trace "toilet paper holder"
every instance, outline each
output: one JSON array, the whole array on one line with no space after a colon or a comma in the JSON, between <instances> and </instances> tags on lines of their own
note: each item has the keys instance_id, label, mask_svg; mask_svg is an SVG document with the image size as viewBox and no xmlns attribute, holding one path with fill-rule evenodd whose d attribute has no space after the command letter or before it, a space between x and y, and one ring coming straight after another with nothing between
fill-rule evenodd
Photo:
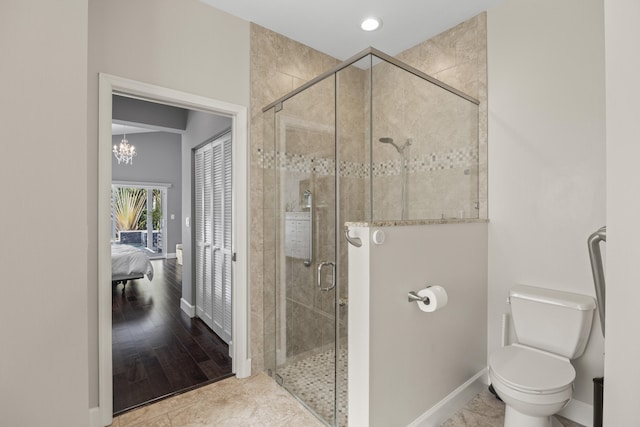
<instances>
[{"instance_id":1,"label":"toilet paper holder","mask_svg":"<svg viewBox=\"0 0 640 427\"><path fill-rule=\"evenodd\" d=\"M422 302L426 304L430 304L430 300L429 297L425 296L419 296L416 291L410 291L408 294L408 302L412 303L413 302ZM428 288L432 286L430 286L425 287Z\"/></svg>"}]
</instances>

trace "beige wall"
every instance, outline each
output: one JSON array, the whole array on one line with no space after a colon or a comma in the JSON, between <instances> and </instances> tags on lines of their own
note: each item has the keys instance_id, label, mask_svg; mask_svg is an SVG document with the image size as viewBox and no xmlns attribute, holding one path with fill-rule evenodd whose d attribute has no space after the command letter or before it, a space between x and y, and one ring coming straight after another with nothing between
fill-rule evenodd
<instances>
[{"instance_id":1,"label":"beige wall","mask_svg":"<svg viewBox=\"0 0 640 427\"><path fill-rule=\"evenodd\" d=\"M640 38L640 27L634 22L640 14L640 3L633 0L605 0L606 71L607 151L607 225L608 229L606 277L607 285L605 360L604 426L629 426L638 424L638 385L640 381L640 342L638 338L640 329L640 318L637 307L640 300L640 271L638 267L640 256L640 223L637 216L640 211L640 180L638 176L637 161L640 154L637 125L639 109L637 100L640 95L640 82L637 77L640 72L640 59L638 45Z\"/></svg>"},{"instance_id":2,"label":"beige wall","mask_svg":"<svg viewBox=\"0 0 640 427\"><path fill-rule=\"evenodd\" d=\"M510 310L505 301L509 289L517 283L576 292L589 295L595 295L586 242L589 235L605 223L605 141L603 11L601 0L569 0L561 2L540 0L534 3L515 0L507 0L488 12L489 124L490 131L489 186L489 353L500 346L501 314ZM599 323L596 317L585 355L573 362L577 372L574 396L578 401L591 405L593 387L592 378L603 374L603 341Z\"/></svg>"},{"instance_id":3,"label":"beige wall","mask_svg":"<svg viewBox=\"0 0 640 427\"><path fill-rule=\"evenodd\" d=\"M0 214L0 263L2 296L0 304L0 425L24 427L49 425L83 427L88 425L87 286L87 172L90 168L86 165L87 75L87 2L82 0L58 2L9 0L0 3L0 50L2 54L2 96L0 114L4 136L0 179L3 184Z\"/></svg>"},{"instance_id":4,"label":"beige wall","mask_svg":"<svg viewBox=\"0 0 640 427\"><path fill-rule=\"evenodd\" d=\"M101 1L89 0L89 12L88 113L88 156L89 172L85 180L88 184L87 198L89 225L89 257L88 261L89 319L90 406L98 406L97 283L97 161L98 73L105 73L249 107L249 23L217 10L195 0L142 0L133 2L122 0Z\"/></svg>"}]
</instances>

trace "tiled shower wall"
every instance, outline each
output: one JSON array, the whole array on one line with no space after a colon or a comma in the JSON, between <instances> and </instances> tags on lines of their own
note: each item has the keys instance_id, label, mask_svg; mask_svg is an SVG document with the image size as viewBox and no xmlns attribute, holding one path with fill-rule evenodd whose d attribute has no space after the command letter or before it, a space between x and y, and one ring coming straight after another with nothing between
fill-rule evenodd
<instances>
[{"instance_id":1,"label":"tiled shower wall","mask_svg":"<svg viewBox=\"0 0 640 427\"><path fill-rule=\"evenodd\" d=\"M478 218L488 219L487 196L487 43L486 13L482 13L448 30L397 55L396 58L453 87L481 101L478 107L478 199L479 205Z\"/></svg>"},{"instance_id":2,"label":"tiled shower wall","mask_svg":"<svg viewBox=\"0 0 640 427\"><path fill-rule=\"evenodd\" d=\"M275 332L273 293L267 293L268 304L264 304L264 278L273 281L275 253L264 253L265 237L268 248L275 248L273 229L269 224L274 224L273 186L263 186L263 169L261 165L264 160L265 145L271 153L274 141L264 141L264 128L274 125L269 120L265 120L262 108L339 63L339 61L310 48L255 24L251 24L250 84L250 216L251 220L250 261L250 344L253 372L263 371L265 364L265 356L272 356L275 350L273 337ZM267 291L274 289L272 284L266 287Z\"/></svg>"},{"instance_id":3,"label":"tiled shower wall","mask_svg":"<svg viewBox=\"0 0 640 427\"><path fill-rule=\"evenodd\" d=\"M309 168L311 150L303 157L290 152L279 160L273 152L273 141L264 141L264 134L272 133L273 121L265 118L263 107L339 63L337 60L257 25L251 24L251 82L250 143L251 157L250 180L251 189L250 200L251 236L250 261L250 341L253 372L260 372L274 352L275 315L273 304L274 253L269 253L269 248L275 248L273 228L274 187L263 181L263 173L279 161L288 163L291 168ZM446 177L443 182L462 182L461 191L469 191L459 172L477 160L479 171L478 196L470 195L469 200L478 199L479 207L477 214L480 218L487 218L486 193L486 153L487 149L486 106L486 15L481 14L398 55L398 59L480 100L477 126L479 145L476 149L454 147L449 158L421 157L415 149L409 159L408 166L415 179L424 179L419 173L442 167L442 162L457 163L456 176ZM368 175L368 131L365 125L368 114L363 107L369 73L354 67L350 67L339 73L338 82L340 87L338 103L341 112L337 126L341 182L340 192L354 197L342 197L338 228L345 221L364 221L368 202L363 179ZM386 147L388 159L374 154L374 173L379 176L388 175L379 188L392 194L398 188L397 173L393 172L398 159L391 147ZM380 117L374 117L374 137L393 135L400 145L404 142L398 127ZM434 217L438 214L417 202L419 198L411 195L409 186L411 217L427 216ZM471 206L461 208L454 204L444 212L448 217ZM321 167L327 160L317 152L312 157L322 158L314 165ZM346 259L339 279L346 283ZM344 255L347 250L340 245L339 252ZM387 208L392 209L399 203L392 204ZM382 126L376 129L376 123Z\"/></svg>"},{"instance_id":4,"label":"tiled shower wall","mask_svg":"<svg viewBox=\"0 0 640 427\"><path fill-rule=\"evenodd\" d=\"M373 170L371 176L373 183L373 220L412 220L450 218L478 218L477 143L477 124L478 110L475 104L390 63L383 62L373 67L372 84L372 138ZM379 142L381 138L392 138L395 144L402 149L402 154L392 145Z\"/></svg>"}]
</instances>

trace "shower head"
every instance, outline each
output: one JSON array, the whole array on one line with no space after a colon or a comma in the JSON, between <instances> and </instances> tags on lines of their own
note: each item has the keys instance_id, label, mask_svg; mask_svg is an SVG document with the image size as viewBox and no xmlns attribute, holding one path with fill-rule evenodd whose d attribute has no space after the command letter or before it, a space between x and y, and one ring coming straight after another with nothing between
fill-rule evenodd
<instances>
[{"instance_id":1,"label":"shower head","mask_svg":"<svg viewBox=\"0 0 640 427\"><path fill-rule=\"evenodd\" d=\"M402 153L402 149L397 145L394 143L392 138L388 137L383 137L379 139L379 142L386 144L390 144L394 146L399 153Z\"/></svg>"},{"instance_id":2,"label":"shower head","mask_svg":"<svg viewBox=\"0 0 640 427\"><path fill-rule=\"evenodd\" d=\"M401 147L394 143L393 138L387 137L383 137L379 139L379 142L386 144L390 144L394 146L398 152L398 153L403 154L405 148L411 145L412 145L412 139L410 138L406 140L405 144Z\"/></svg>"}]
</instances>

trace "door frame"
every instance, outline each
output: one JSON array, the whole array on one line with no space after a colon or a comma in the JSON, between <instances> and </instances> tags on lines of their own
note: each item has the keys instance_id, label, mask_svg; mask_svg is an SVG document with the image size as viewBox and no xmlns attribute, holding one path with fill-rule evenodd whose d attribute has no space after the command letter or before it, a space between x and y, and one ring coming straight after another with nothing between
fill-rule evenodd
<instances>
[{"instance_id":1,"label":"door frame","mask_svg":"<svg viewBox=\"0 0 640 427\"><path fill-rule=\"evenodd\" d=\"M251 376L251 361L249 353L249 334L248 315L249 311L248 290L249 243L248 236L248 122L247 107L107 74L99 73L98 170L98 330L99 408L102 425L111 425L113 418L112 347L111 288L111 258L110 251L111 221L110 217L112 166L112 140L111 133L112 111L112 98L115 93L188 109L223 115L232 118L232 138L234 145L232 164L233 190L233 214L232 247L237 256L237 261L233 263L232 316L232 371L239 378Z\"/></svg>"}]
</instances>

